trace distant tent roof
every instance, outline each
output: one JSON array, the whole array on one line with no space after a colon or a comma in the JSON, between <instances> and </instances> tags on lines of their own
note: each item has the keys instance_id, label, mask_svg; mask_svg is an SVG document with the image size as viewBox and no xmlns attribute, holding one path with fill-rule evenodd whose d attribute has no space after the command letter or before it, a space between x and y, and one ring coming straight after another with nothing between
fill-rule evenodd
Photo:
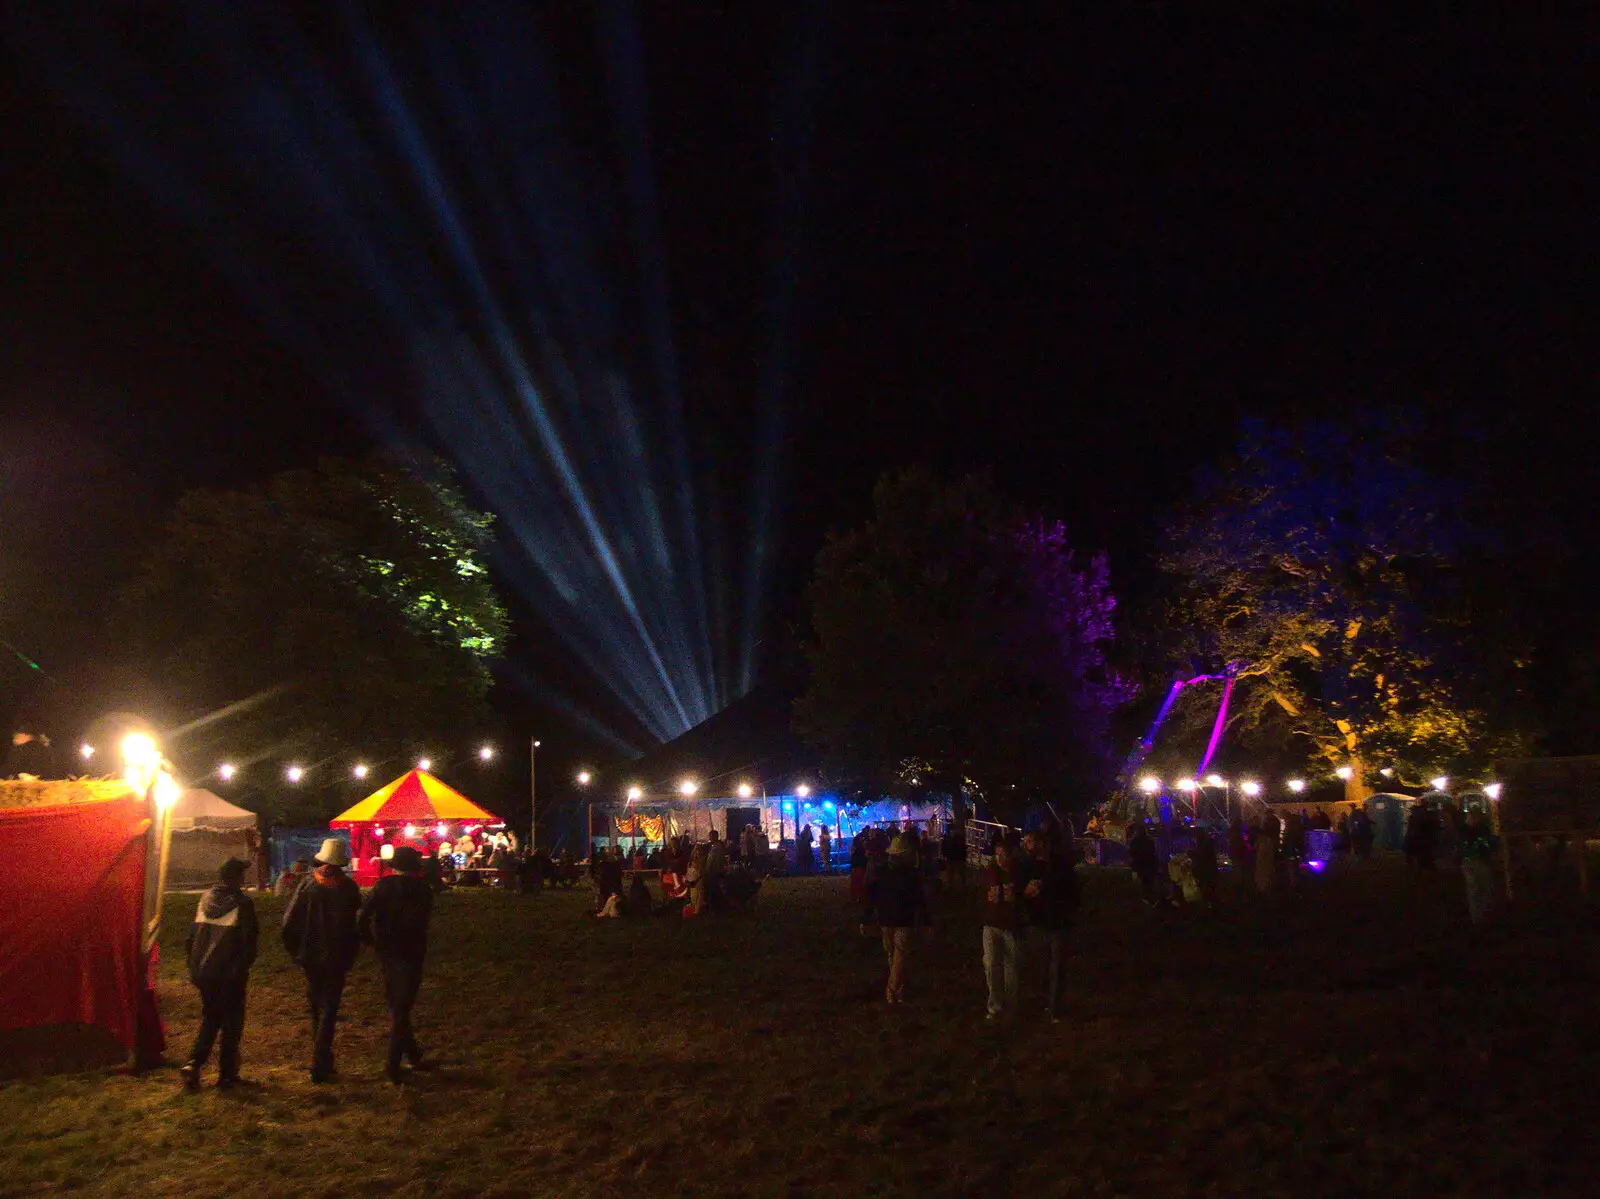
<instances>
[{"instance_id":1,"label":"distant tent roof","mask_svg":"<svg viewBox=\"0 0 1600 1199\"><path fill-rule=\"evenodd\" d=\"M181 794L174 806L172 816L172 831L210 830L215 831L255 828L257 821L256 814L239 807L204 789L188 789Z\"/></svg>"},{"instance_id":2,"label":"distant tent roof","mask_svg":"<svg viewBox=\"0 0 1600 1199\"><path fill-rule=\"evenodd\" d=\"M434 820L498 823L498 817L483 809L438 779L420 770L413 770L386 785L333 819L329 825L383 821L430 822Z\"/></svg>"},{"instance_id":3,"label":"distant tent roof","mask_svg":"<svg viewBox=\"0 0 1600 1199\"><path fill-rule=\"evenodd\" d=\"M699 800L732 795L738 783L747 780L773 794L786 793L799 781L819 782L819 763L816 755L791 731L791 696L788 691L769 685L758 688L705 721L626 766L626 774L652 796L671 802L680 779L693 776L700 784Z\"/></svg>"}]
</instances>

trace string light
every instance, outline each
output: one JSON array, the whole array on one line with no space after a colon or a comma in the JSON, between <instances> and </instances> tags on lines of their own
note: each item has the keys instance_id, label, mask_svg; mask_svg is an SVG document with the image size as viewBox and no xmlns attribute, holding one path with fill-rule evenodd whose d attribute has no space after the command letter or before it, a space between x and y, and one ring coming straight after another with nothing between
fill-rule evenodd
<instances>
[{"instance_id":1,"label":"string light","mask_svg":"<svg viewBox=\"0 0 1600 1199\"><path fill-rule=\"evenodd\" d=\"M231 781L235 776L237 772L237 768L231 763L224 763L218 766L218 775L224 781Z\"/></svg>"},{"instance_id":2,"label":"string light","mask_svg":"<svg viewBox=\"0 0 1600 1199\"><path fill-rule=\"evenodd\" d=\"M486 762L492 760L495 755L495 750L493 746L486 744L479 749L478 755L481 760Z\"/></svg>"},{"instance_id":3,"label":"string light","mask_svg":"<svg viewBox=\"0 0 1600 1199\"><path fill-rule=\"evenodd\" d=\"M367 777L370 769L363 763L357 763L353 769L353 776L358 779L363 779Z\"/></svg>"},{"instance_id":4,"label":"string light","mask_svg":"<svg viewBox=\"0 0 1600 1199\"><path fill-rule=\"evenodd\" d=\"M588 786L592 779L592 775L590 771L586 770L581 770L576 776L577 783L582 786Z\"/></svg>"},{"instance_id":5,"label":"string light","mask_svg":"<svg viewBox=\"0 0 1600 1199\"><path fill-rule=\"evenodd\" d=\"M419 760L417 764L417 768L423 771L427 771L431 770L432 762L430 758L424 757Z\"/></svg>"},{"instance_id":6,"label":"string light","mask_svg":"<svg viewBox=\"0 0 1600 1199\"><path fill-rule=\"evenodd\" d=\"M1290 791L1298 794L1304 791L1306 787L1305 781L1301 779L1296 778L1288 780L1287 785Z\"/></svg>"},{"instance_id":7,"label":"string light","mask_svg":"<svg viewBox=\"0 0 1600 1199\"><path fill-rule=\"evenodd\" d=\"M86 761L92 758L96 751L95 747L85 742L80 747L80 754Z\"/></svg>"},{"instance_id":8,"label":"string light","mask_svg":"<svg viewBox=\"0 0 1600 1199\"><path fill-rule=\"evenodd\" d=\"M304 769L298 765L291 765L286 771L286 777L289 782L294 783L300 782L304 776Z\"/></svg>"}]
</instances>

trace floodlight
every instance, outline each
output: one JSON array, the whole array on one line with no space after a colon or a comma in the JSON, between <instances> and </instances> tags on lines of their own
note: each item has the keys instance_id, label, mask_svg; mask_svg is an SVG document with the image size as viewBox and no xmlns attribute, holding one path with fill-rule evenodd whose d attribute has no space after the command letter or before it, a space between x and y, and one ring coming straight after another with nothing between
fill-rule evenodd
<instances>
[{"instance_id":1,"label":"floodlight","mask_svg":"<svg viewBox=\"0 0 1600 1199\"><path fill-rule=\"evenodd\" d=\"M1160 791L1162 785L1161 780L1153 776L1146 776L1140 780L1139 786L1141 790L1148 794L1154 794Z\"/></svg>"},{"instance_id":2,"label":"floodlight","mask_svg":"<svg viewBox=\"0 0 1600 1199\"><path fill-rule=\"evenodd\" d=\"M1297 778L1288 780L1287 785L1290 791L1298 794L1304 791L1306 787L1306 782L1302 779Z\"/></svg>"}]
</instances>

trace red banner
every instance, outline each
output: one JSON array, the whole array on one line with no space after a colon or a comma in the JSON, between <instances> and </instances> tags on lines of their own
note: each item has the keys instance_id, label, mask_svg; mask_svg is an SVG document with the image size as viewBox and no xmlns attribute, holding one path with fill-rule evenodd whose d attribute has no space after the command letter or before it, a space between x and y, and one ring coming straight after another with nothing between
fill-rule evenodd
<instances>
[{"instance_id":1,"label":"red banner","mask_svg":"<svg viewBox=\"0 0 1600 1199\"><path fill-rule=\"evenodd\" d=\"M144 982L144 961L140 949L148 819L142 798L123 799L0 811L0 1031L56 1024L85 1024L102 1027L130 1050L134 1047L139 998Z\"/></svg>"}]
</instances>

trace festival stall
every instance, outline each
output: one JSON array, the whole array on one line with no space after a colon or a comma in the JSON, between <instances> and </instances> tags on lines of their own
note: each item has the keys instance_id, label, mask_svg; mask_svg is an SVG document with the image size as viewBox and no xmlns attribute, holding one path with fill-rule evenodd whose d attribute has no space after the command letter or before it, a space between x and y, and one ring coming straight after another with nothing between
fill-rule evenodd
<instances>
[{"instance_id":1,"label":"festival stall","mask_svg":"<svg viewBox=\"0 0 1600 1199\"><path fill-rule=\"evenodd\" d=\"M257 814L236 806L207 790L195 788L182 791L172 809L172 836L168 863L167 884L170 889L207 888L216 882L218 867L231 856L250 863L255 855L249 834L257 825Z\"/></svg>"},{"instance_id":2,"label":"festival stall","mask_svg":"<svg viewBox=\"0 0 1600 1199\"><path fill-rule=\"evenodd\" d=\"M458 844L464 838L478 844L483 832L504 830L504 822L433 776L421 770L412 770L376 791L331 821L330 830L348 830L353 872L359 884L370 887L380 877L395 845L411 845L426 854L436 854L442 841Z\"/></svg>"},{"instance_id":3,"label":"festival stall","mask_svg":"<svg viewBox=\"0 0 1600 1199\"><path fill-rule=\"evenodd\" d=\"M166 810L154 792L143 792L120 780L28 781L0 782L0 858L13 865L0 873L0 1077L29 1070L102 1064L134 1049L143 1029L158 1037L159 1019L148 984L159 904ZM21 863L41 863L38 869L18 868Z\"/></svg>"}]
</instances>

